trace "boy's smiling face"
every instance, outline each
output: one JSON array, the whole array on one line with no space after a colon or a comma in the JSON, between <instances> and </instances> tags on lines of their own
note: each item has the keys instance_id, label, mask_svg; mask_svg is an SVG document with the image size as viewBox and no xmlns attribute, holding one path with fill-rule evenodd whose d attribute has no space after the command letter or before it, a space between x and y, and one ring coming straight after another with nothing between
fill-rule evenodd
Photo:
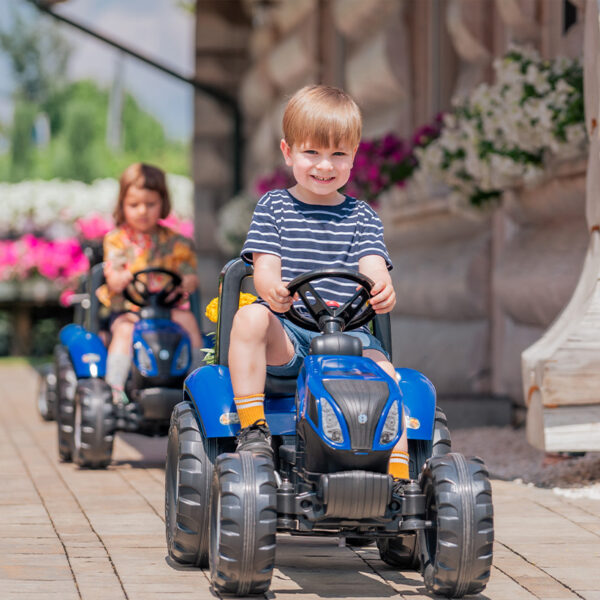
<instances>
[{"instance_id":1,"label":"boy's smiling face","mask_svg":"<svg viewBox=\"0 0 600 600\"><path fill-rule=\"evenodd\" d=\"M356 149L343 142L335 146L322 147L306 142L299 144L294 144L291 148L283 138L281 139L281 148L286 164L292 167L294 177L297 183L295 190L301 201L313 203L339 202L340 196L337 191L346 184L349 178L352 167Z\"/></svg>"}]
</instances>

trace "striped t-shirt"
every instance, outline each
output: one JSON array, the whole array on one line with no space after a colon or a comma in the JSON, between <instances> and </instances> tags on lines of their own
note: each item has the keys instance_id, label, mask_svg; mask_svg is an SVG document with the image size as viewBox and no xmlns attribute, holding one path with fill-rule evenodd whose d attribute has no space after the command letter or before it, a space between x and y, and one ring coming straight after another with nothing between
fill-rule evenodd
<instances>
[{"instance_id":1,"label":"striped t-shirt","mask_svg":"<svg viewBox=\"0 0 600 600\"><path fill-rule=\"evenodd\" d=\"M286 189L270 191L258 201L247 237L241 253L242 259L251 264L253 252L278 255L281 259L282 280L287 282L309 271L328 268L342 268L358 271L359 258L370 255L383 256L389 270L392 266L383 236L383 226L379 217L368 204L349 196L340 204L333 206L307 204L293 197ZM351 298L356 289L356 283L346 280L339 280L326 278L312 283L325 301L334 301L342 304Z\"/></svg>"}]
</instances>

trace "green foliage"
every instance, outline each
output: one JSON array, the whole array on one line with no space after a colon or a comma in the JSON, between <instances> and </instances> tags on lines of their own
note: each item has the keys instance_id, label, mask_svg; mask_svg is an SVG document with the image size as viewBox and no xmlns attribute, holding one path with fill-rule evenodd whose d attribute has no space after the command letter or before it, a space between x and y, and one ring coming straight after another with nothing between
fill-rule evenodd
<instances>
[{"instance_id":1,"label":"green foliage","mask_svg":"<svg viewBox=\"0 0 600 600\"><path fill-rule=\"evenodd\" d=\"M10 156L8 157L10 165L9 175L11 181L17 181L26 177L32 166L34 157L34 146L32 138L32 131L37 111L37 107L33 104L24 100L15 107L13 122L13 126L10 132Z\"/></svg>"},{"instance_id":2,"label":"green foliage","mask_svg":"<svg viewBox=\"0 0 600 600\"><path fill-rule=\"evenodd\" d=\"M216 335L214 332L208 332L207 337L211 338L213 342L213 346L211 347L201 348L201 351L204 352L203 362L208 365L215 364L216 357L215 354L215 347L214 343Z\"/></svg>"},{"instance_id":3,"label":"green foliage","mask_svg":"<svg viewBox=\"0 0 600 600\"><path fill-rule=\"evenodd\" d=\"M10 314L4 311L0 311L0 356L5 356L10 353L12 332L12 328L10 322Z\"/></svg>"},{"instance_id":4,"label":"green foliage","mask_svg":"<svg viewBox=\"0 0 600 600\"><path fill-rule=\"evenodd\" d=\"M60 86L64 78L71 50L70 46L62 36L56 26L42 19L35 12L30 19L21 6L19 12L13 7L10 27L0 31L0 47L8 56L17 84L17 96L29 102L42 102L48 98L52 90Z\"/></svg>"},{"instance_id":5,"label":"green foliage","mask_svg":"<svg viewBox=\"0 0 600 600\"><path fill-rule=\"evenodd\" d=\"M172 173L189 175L189 148L187 144L167 139L160 123L142 109L130 94L125 96L122 118L123 148L120 152L109 149L105 143L109 97L108 92L99 88L95 81L83 80L68 85L52 93L46 101L37 106L21 102L16 103L14 125L11 131L11 155L18 151L18 168L12 163L9 155L0 156L0 180L19 181L25 179L49 179L57 177L88 182L100 177L118 177L131 162L143 161L153 163ZM47 148L35 149L31 142L31 129L36 112L44 112L48 116L52 138Z\"/></svg>"},{"instance_id":6,"label":"green foliage","mask_svg":"<svg viewBox=\"0 0 600 600\"><path fill-rule=\"evenodd\" d=\"M189 149L187 144L168 140L160 123L141 108L131 94L125 94L122 115L122 150L116 151L106 146L106 137L109 94L94 82L85 80L67 84L64 79L71 49L56 26L39 16L38 12L22 3L12 10L10 26L0 30L0 51L8 57L16 83L14 119L12 125L0 123L0 131L10 142L9 152L0 156L0 180L17 182L26 179L51 179L56 177L90 182L94 179L104 177L118 177L131 162L143 161L153 163L172 173L189 175ZM46 114L50 123L51 141L45 148L36 148L32 138L33 126L38 114Z\"/></svg>"},{"instance_id":7,"label":"green foliage","mask_svg":"<svg viewBox=\"0 0 600 600\"><path fill-rule=\"evenodd\" d=\"M61 322L55 318L46 318L38 320L33 326L32 331L32 349L31 354L36 357L40 357L52 354L54 346L57 344L59 331L62 326Z\"/></svg>"}]
</instances>

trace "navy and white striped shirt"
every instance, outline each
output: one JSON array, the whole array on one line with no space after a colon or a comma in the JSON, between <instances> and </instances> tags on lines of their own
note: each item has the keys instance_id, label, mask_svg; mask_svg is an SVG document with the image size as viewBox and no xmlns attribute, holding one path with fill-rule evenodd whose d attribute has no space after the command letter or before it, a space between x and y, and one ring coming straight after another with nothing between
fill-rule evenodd
<instances>
[{"instance_id":1,"label":"navy and white striped shirt","mask_svg":"<svg viewBox=\"0 0 600 600\"><path fill-rule=\"evenodd\" d=\"M370 255L383 256L389 270L392 266L383 236L383 226L379 217L367 203L348 196L342 203L334 206L306 204L293 197L286 189L270 191L258 201L247 237L241 253L242 259L251 264L253 252L272 254L281 257L282 281L288 281L308 271L326 268L344 268L358 271L359 258ZM334 301L342 304L351 298L356 289L356 284L347 280L323 279L312 283L325 301Z\"/></svg>"}]
</instances>

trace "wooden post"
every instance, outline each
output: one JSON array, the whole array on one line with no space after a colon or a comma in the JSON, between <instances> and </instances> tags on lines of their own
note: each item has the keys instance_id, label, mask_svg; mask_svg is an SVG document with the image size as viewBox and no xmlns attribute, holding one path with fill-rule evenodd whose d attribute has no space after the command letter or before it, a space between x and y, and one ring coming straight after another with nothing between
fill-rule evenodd
<instances>
[{"instance_id":1,"label":"wooden post","mask_svg":"<svg viewBox=\"0 0 600 600\"><path fill-rule=\"evenodd\" d=\"M528 439L532 445L550 451L600 451L600 197L597 192L600 187L600 138L598 130L600 83L597 67L600 51L600 38L597 0L588 0L586 5L584 42L585 116L590 143L586 187L586 214L590 240L580 279L570 301L553 324L540 339L521 354L524 395L528 406L527 425Z\"/></svg>"},{"instance_id":2,"label":"wooden post","mask_svg":"<svg viewBox=\"0 0 600 600\"><path fill-rule=\"evenodd\" d=\"M11 355L18 356L29 356L31 349L32 330L31 307L23 302L18 302L13 309L14 325L11 349Z\"/></svg>"}]
</instances>

